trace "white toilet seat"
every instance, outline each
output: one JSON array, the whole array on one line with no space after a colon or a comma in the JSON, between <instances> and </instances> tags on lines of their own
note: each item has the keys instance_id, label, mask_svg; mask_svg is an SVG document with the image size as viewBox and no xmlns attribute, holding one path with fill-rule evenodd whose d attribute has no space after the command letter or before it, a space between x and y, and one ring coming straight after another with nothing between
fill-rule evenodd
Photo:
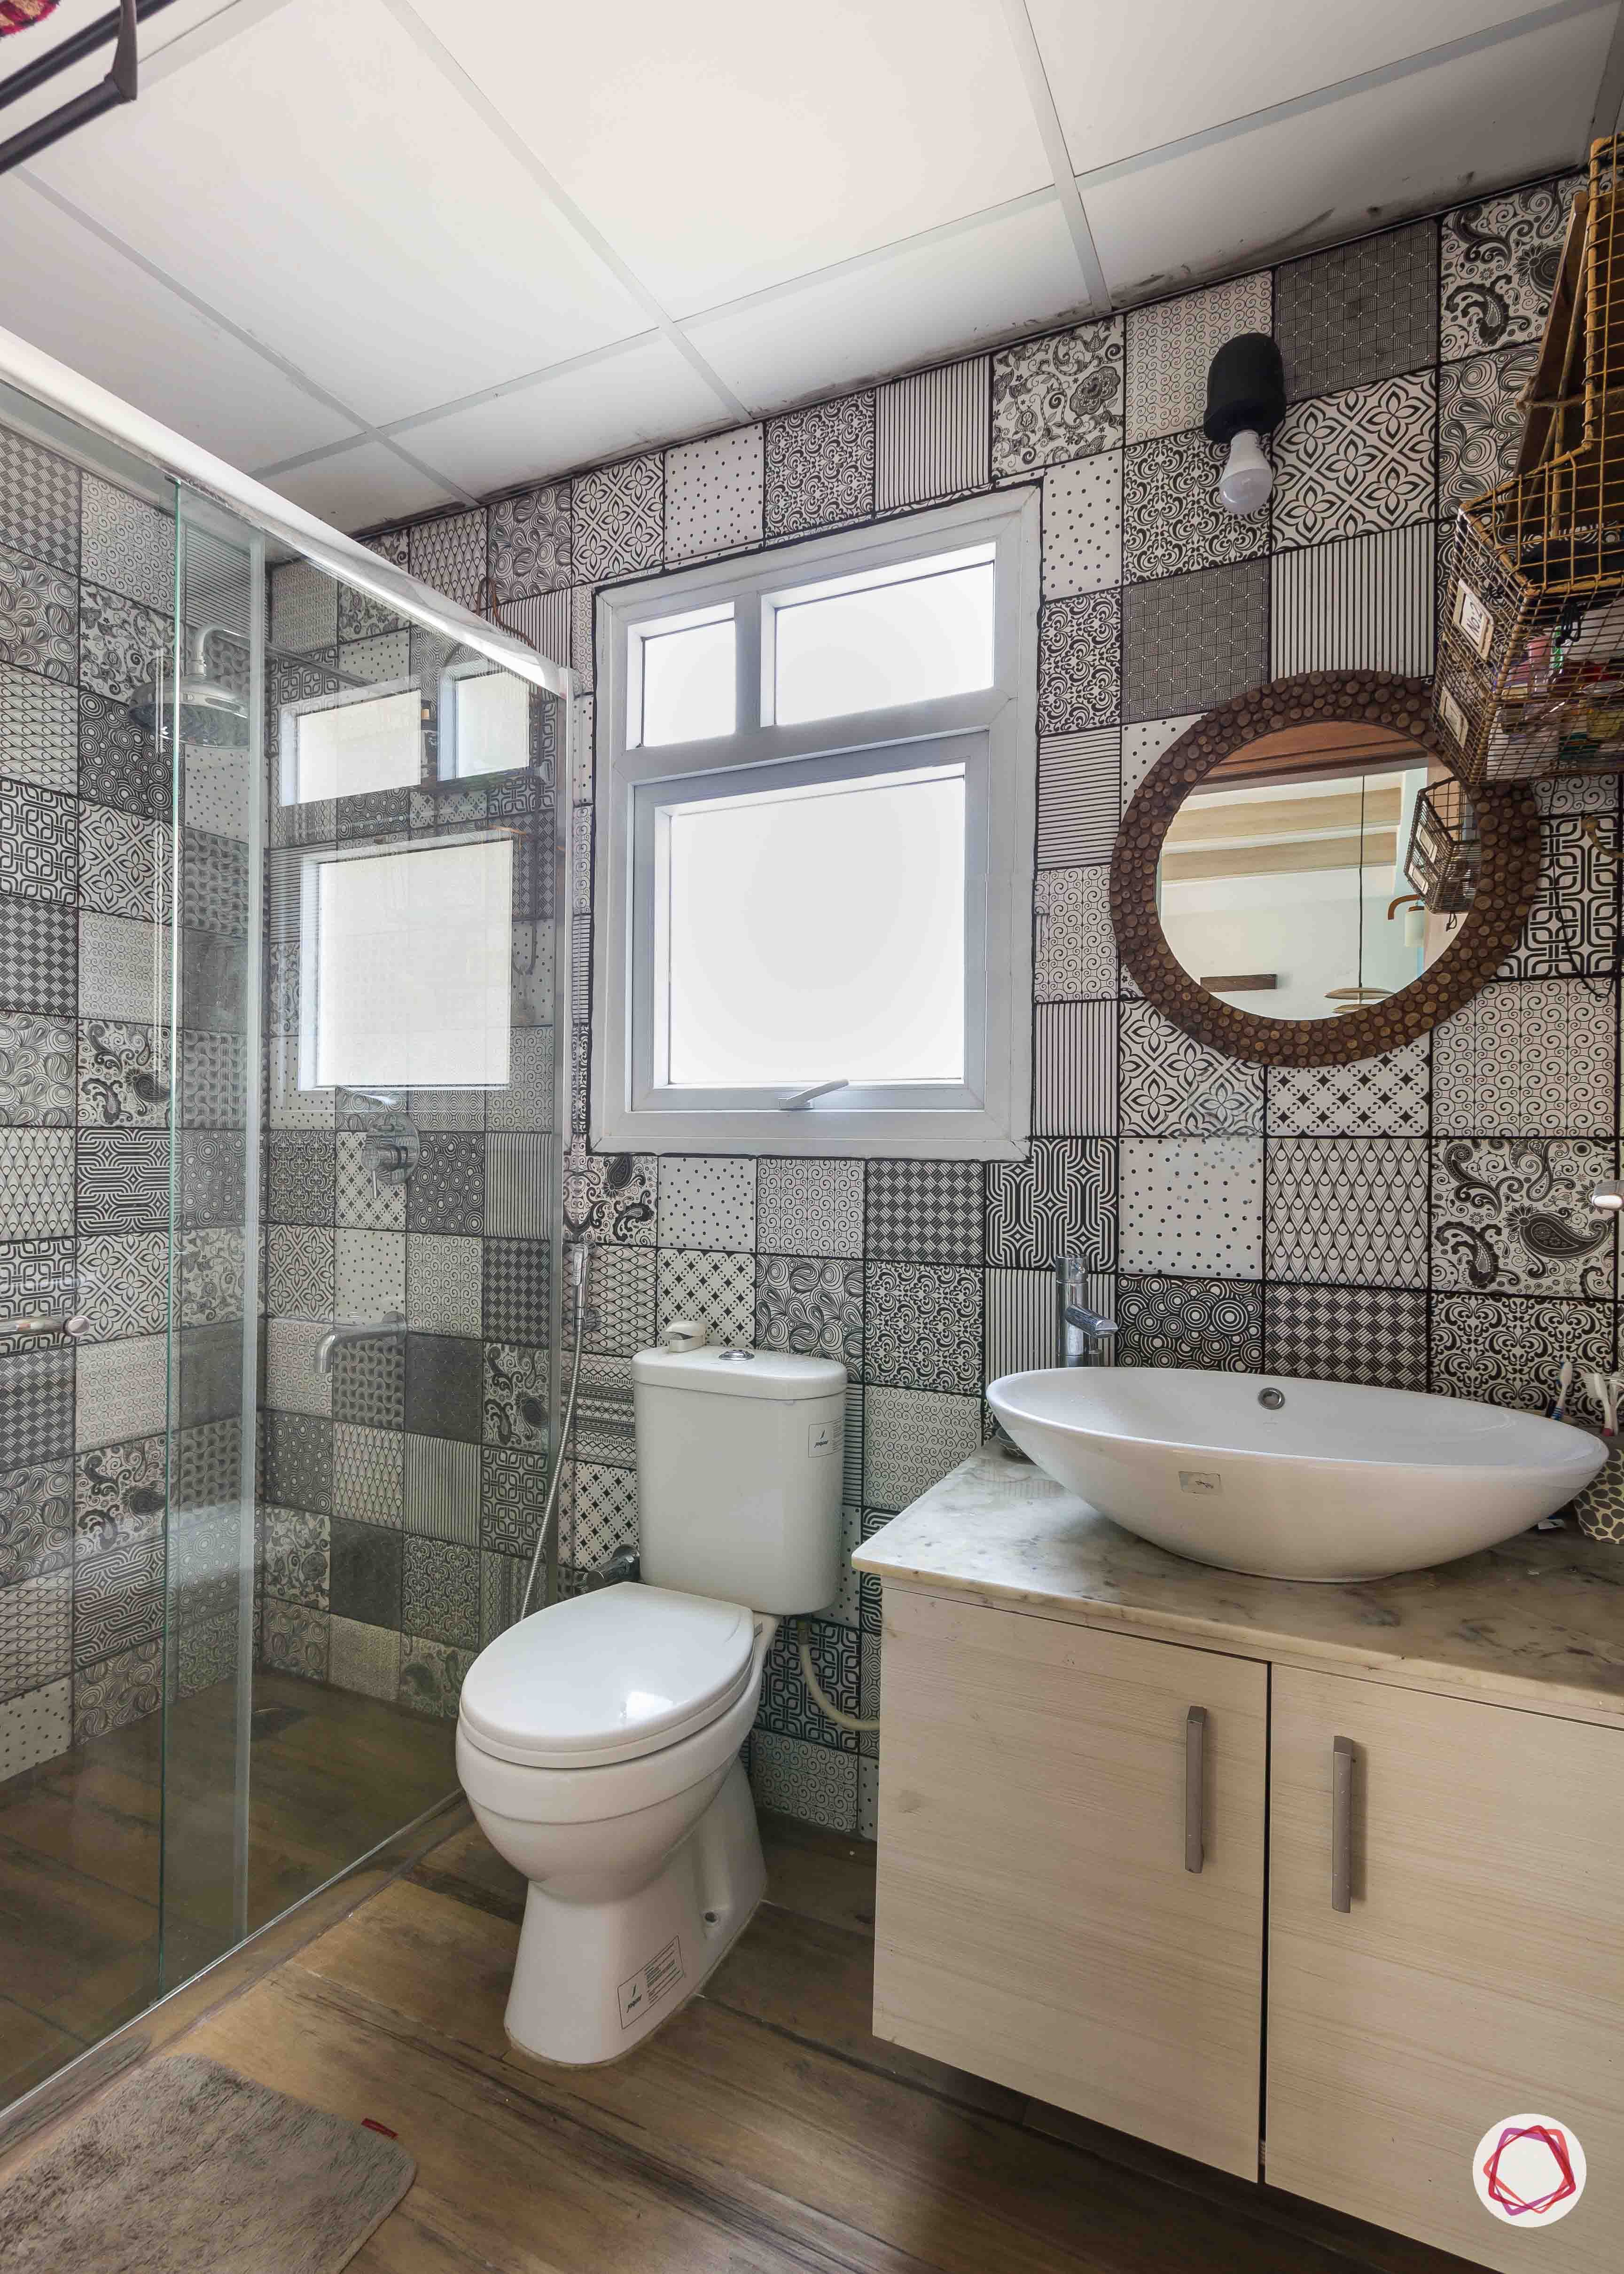
<instances>
[{"instance_id":1,"label":"white toilet seat","mask_svg":"<svg viewBox=\"0 0 1624 2274\"><path fill-rule=\"evenodd\" d=\"M755 1630L741 1682L710 1720L675 1740L628 1758L560 1768L508 1760L485 1749L465 1712L459 1713L456 1753L459 1779L475 1808L520 1823L542 1825L594 1822L633 1815L674 1797L715 1774L741 1749L756 1717L762 1668L778 1622L770 1615L748 1614Z\"/></svg>"},{"instance_id":2,"label":"white toilet seat","mask_svg":"<svg viewBox=\"0 0 1624 2274\"><path fill-rule=\"evenodd\" d=\"M550 1606L500 1634L476 1660L462 1684L459 1720L471 1744L493 1758L532 1768L570 1772L624 1763L665 1750L717 1721L742 1694L751 1678L756 1615L743 1606L627 1582Z\"/></svg>"}]
</instances>

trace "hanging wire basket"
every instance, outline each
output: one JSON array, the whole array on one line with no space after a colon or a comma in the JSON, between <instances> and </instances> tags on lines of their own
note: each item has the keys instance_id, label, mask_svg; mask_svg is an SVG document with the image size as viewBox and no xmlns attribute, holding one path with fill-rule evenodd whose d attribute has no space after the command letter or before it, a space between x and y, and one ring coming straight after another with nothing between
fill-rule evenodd
<instances>
[{"instance_id":1,"label":"hanging wire basket","mask_svg":"<svg viewBox=\"0 0 1624 2274\"><path fill-rule=\"evenodd\" d=\"M1434 716L1469 788L1566 775L1624 772L1624 138L1610 137L1591 145L1588 187L1576 194L1540 355L1525 399L1526 420L1515 476L1461 508L1454 530L1434 689Z\"/></svg>"},{"instance_id":2,"label":"hanging wire basket","mask_svg":"<svg viewBox=\"0 0 1624 2274\"><path fill-rule=\"evenodd\" d=\"M1482 847L1476 813L1464 787L1452 777L1430 783L1417 799L1403 870L1431 915L1463 915L1471 906L1481 866Z\"/></svg>"}]
</instances>

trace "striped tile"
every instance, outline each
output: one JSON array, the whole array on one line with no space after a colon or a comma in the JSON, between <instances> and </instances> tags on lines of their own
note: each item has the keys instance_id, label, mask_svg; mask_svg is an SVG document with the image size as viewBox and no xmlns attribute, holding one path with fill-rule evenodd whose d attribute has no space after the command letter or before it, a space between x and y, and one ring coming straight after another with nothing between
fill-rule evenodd
<instances>
[{"instance_id":1,"label":"striped tile","mask_svg":"<svg viewBox=\"0 0 1624 2274\"><path fill-rule=\"evenodd\" d=\"M1116 1126L1117 1077L1116 1005L1109 1001L1041 1004L1035 1009L1034 1133L1064 1135L1113 1133Z\"/></svg>"},{"instance_id":2,"label":"striped tile","mask_svg":"<svg viewBox=\"0 0 1624 2274\"><path fill-rule=\"evenodd\" d=\"M568 667L571 661L571 593L566 589L500 605L497 612L500 621L551 659Z\"/></svg>"},{"instance_id":3,"label":"striped tile","mask_svg":"<svg viewBox=\"0 0 1624 2274\"><path fill-rule=\"evenodd\" d=\"M403 1512L405 1531L476 1546L478 1540L479 1483L479 1447L438 1437L410 1434L404 1437Z\"/></svg>"},{"instance_id":4,"label":"striped tile","mask_svg":"<svg viewBox=\"0 0 1624 2274\"><path fill-rule=\"evenodd\" d=\"M882 511L986 486L989 478L989 359L985 356L897 380L879 390L876 412L876 509Z\"/></svg>"},{"instance_id":5,"label":"striped tile","mask_svg":"<svg viewBox=\"0 0 1624 2274\"><path fill-rule=\"evenodd\" d=\"M1066 867L1109 861L1114 848L1121 807L1121 728L1109 727L1040 739L1039 747L1039 809L1037 863L1040 868Z\"/></svg>"},{"instance_id":6,"label":"striped tile","mask_svg":"<svg viewBox=\"0 0 1624 2274\"><path fill-rule=\"evenodd\" d=\"M1275 678L1316 669L1371 669L1425 677L1432 670L1434 529L1429 522L1399 529L1275 554L1272 563L1271 670Z\"/></svg>"}]
</instances>

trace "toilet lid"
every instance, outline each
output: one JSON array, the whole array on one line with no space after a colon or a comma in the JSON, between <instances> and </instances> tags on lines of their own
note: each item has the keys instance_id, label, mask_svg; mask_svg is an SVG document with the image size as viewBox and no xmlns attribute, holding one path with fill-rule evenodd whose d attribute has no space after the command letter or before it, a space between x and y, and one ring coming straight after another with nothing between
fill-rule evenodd
<instances>
[{"instance_id":1,"label":"toilet lid","mask_svg":"<svg viewBox=\"0 0 1624 2274\"><path fill-rule=\"evenodd\" d=\"M568 1600L536 1613L500 1636L477 1659L462 1685L460 1716L464 1734L479 1750L502 1759L538 1766L576 1767L632 1759L663 1748L719 1718L748 1685L755 1633L754 1614L744 1607L629 1582Z\"/></svg>"}]
</instances>

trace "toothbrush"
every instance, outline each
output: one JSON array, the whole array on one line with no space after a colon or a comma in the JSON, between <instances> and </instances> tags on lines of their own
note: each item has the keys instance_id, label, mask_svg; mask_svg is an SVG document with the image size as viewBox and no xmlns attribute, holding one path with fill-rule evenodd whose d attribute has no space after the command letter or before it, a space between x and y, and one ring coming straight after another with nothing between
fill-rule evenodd
<instances>
[{"instance_id":1,"label":"toothbrush","mask_svg":"<svg viewBox=\"0 0 1624 2274\"><path fill-rule=\"evenodd\" d=\"M1549 1409L1549 1418L1559 1420L1563 1419L1575 1374L1574 1361L1570 1354L1564 1359L1560 1368L1556 1395Z\"/></svg>"},{"instance_id":2,"label":"toothbrush","mask_svg":"<svg viewBox=\"0 0 1624 2274\"><path fill-rule=\"evenodd\" d=\"M1582 1377L1587 1393L1603 1414L1604 1434L1613 1434L1616 1421L1616 1405L1613 1401L1610 1385L1598 1369L1587 1369Z\"/></svg>"}]
</instances>

